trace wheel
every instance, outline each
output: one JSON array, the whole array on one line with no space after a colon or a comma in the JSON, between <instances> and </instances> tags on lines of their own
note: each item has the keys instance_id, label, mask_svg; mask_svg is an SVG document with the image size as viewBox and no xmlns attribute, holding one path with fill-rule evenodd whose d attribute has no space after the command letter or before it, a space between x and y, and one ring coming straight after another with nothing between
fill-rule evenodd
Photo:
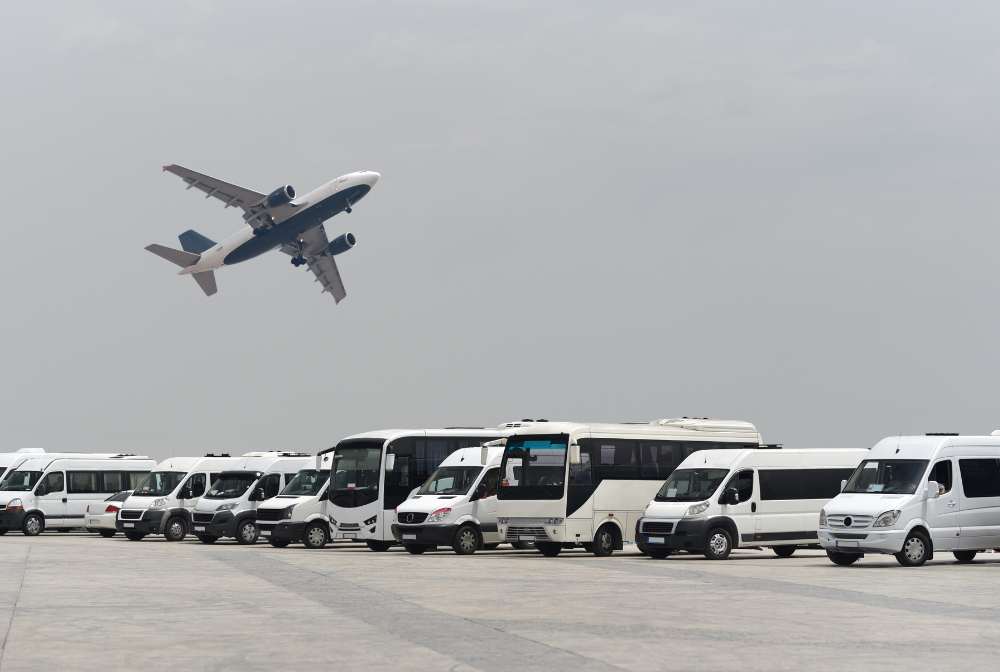
<instances>
[{"instance_id":1,"label":"wheel","mask_svg":"<svg viewBox=\"0 0 1000 672\"><path fill-rule=\"evenodd\" d=\"M773 552L780 558L789 558L794 554L796 550L796 546L776 546L772 548Z\"/></svg>"},{"instance_id":2,"label":"wheel","mask_svg":"<svg viewBox=\"0 0 1000 672\"><path fill-rule=\"evenodd\" d=\"M312 522L305 529L303 537L303 542L306 548L313 549L321 549L328 543L329 539L328 527L325 522Z\"/></svg>"},{"instance_id":3,"label":"wheel","mask_svg":"<svg viewBox=\"0 0 1000 672\"><path fill-rule=\"evenodd\" d=\"M107 538L111 538L115 536L117 530L107 529L99 529L98 532L102 537Z\"/></svg>"},{"instance_id":4,"label":"wheel","mask_svg":"<svg viewBox=\"0 0 1000 672\"><path fill-rule=\"evenodd\" d=\"M392 544L388 542L372 540L368 540L366 544L369 549L376 552L383 552L387 551L391 548Z\"/></svg>"},{"instance_id":5,"label":"wheel","mask_svg":"<svg viewBox=\"0 0 1000 672\"><path fill-rule=\"evenodd\" d=\"M22 531L25 536L38 536L44 529L44 520L40 514L32 513L26 516L22 524Z\"/></svg>"},{"instance_id":6,"label":"wheel","mask_svg":"<svg viewBox=\"0 0 1000 672\"><path fill-rule=\"evenodd\" d=\"M201 534L196 534L196 536L201 543L208 544L214 544L219 538L214 536Z\"/></svg>"},{"instance_id":7,"label":"wheel","mask_svg":"<svg viewBox=\"0 0 1000 672\"><path fill-rule=\"evenodd\" d=\"M473 554L480 548L481 540L477 530L472 524L465 524L458 529L453 540L452 547L455 553L462 555L469 555Z\"/></svg>"},{"instance_id":8,"label":"wheel","mask_svg":"<svg viewBox=\"0 0 1000 672\"><path fill-rule=\"evenodd\" d=\"M405 550L411 554L417 555L422 554L429 548L423 545L405 544L404 546Z\"/></svg>"},{"instance_id":9,"label":"wheel","mask_svg":"<svg viewBox=\"0 0 1000 672\"><path fill-rule=\"evenodd\" d=\"M596 534L589 550L597 557L607 557L612 555L615 549L616 541L616 535L610 524L606 524L599 529Z\"/></svg>"},{"instance_id":10,"label":"wheel","mask_svg":"<svg viewBox=\"0 0 1000 672\"><path fill-rule=\"evenodd\" d=\"M251 545L257 542L259 531L256 525L255 521L247 519L238 524L236 535L237 542L244 545Z\"/></svg>"},{"instance_id":11,"label":"wheel","mask_svg":"<svg viewBox=\"0 0 1000 672\"><path fill-rule=\"evenodd\" d=\"M286 539L276 539L272 538L268 540L271 546L277 548L284 548L288 546L290 542Z\"/></svg>"},{"instance_id":12,"label":"wheel","mask_svg":"<svg viewBox=\"0 0 1000 672\"><path fill-rule=\"evenodd\" d=\"M534 548L534 542L529 542L516 541L511 543L512 547L517 550L528 550Z\"/></svg>"},{"instance_id":13,"label":"wheel","mask_svg":"<svg viewBox=\"0 0 1000 672\"><path fill-rule=\"evenodd\" d=\"M651 557L655 559L664 559L668 557L671 553L671 551L667 549L650 549L647 547L646 553Z\"/></svg>"},{"instance_id":14,"label":"wheel","mask_svg":"<svg viewBox=\"0 0 1000 672\"><path fill-rule=\"evenodd\" d=\"M954 551L953 554L956 559L960 563L971 563L974 559L978 552L974 550L967 550L965 551Z\"/></svg>"},{"instance_id":15,"label":"wheel","mask_svg":"<svg viewBox=\"0 0 1000 672\"><path fill-rule=\"evenodd\" d=\"M168 520L164 529L164 536L166 540L171 542L182 541L185 537L187 533L187 526L185 521L177 515Z\"/></svg>"},{"instance_id":16,"label":"wheel","mask_svg":"<svg viewBox=\"0 0 1000 672\"><path fill-rule=\"evenodd\" d=\"M732 538L729 532L723 528L712 528L706 537L705 548L703 552L705 557L712 560L722 560L728 558L732 549Z\"/></svg>"},{"instance_id":17,"label":"wheel","mask_svg":"<svg viewBox=\"0 0 1000 672\"><path fill-rule=\"evenodd\" d=\"M828 549L827 554L829 559L835 564L839 566L849 566L856 562L861 556L860 554L850 553L845 553L829 550Z\"/></svg>"},{"instance_id":18,"label":"wheel","mask_svg":"<svg viewBox=\"0 0 1000 672\"><path fill-rule=\"evenodd\" d=\"M548 542L536 542L535 545L536 549L546 557L554 557L558 556L562 549L561 544Z\"/></svg>"},{"instance_id":19,"label":"wheel","mask_svg":"<svg viewBox=\"0 0 1000 672\"><path fill-rule=\"evenodd\" d=\"M919 531L914 531L907 535L904 541L902 550L898 553L895 556L900 565L912 567L923 565L929 558L931 550L930 542L926 535Z\"/></svg>"},{"instance_id":20,"label":"wheel","mask_svg":"<svg viewBox=\"0 0 1000 672\"><path fill-rule=\"evenodd\" d=\"M127 531L123 534L125 534L126 538L132 541L139 541L144 538L145 534L139 532L131 531Z\"/></svg>"}]
</instances>

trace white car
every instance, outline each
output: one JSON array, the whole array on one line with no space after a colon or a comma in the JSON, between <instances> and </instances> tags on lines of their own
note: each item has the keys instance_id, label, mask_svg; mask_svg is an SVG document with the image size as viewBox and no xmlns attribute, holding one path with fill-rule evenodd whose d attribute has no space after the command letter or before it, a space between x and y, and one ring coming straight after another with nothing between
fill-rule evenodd
<instances>
[{"instance_id":1,"label":"white car","mask_svg":"<svg viewBox=\"0 0 1000 672\"><path fill-rule=\"evenodd\" d=\"M98 532L102 537L110 538L116 535L116 520L123 503L131 494L133 490L125 490L110 496L102 502L88 504L86 510L86 530L90 532Z\"/></svg>"}]
</instances>

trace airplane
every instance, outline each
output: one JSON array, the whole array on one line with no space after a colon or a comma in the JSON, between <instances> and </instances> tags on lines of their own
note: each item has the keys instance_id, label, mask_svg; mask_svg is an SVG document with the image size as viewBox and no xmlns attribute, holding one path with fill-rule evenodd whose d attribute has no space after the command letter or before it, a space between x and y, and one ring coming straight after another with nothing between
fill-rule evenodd
<instances>
[{"instance_id":1,"label":"airplane","mask_svg":"<svg viewBox=\"0 0 1000 672\"><path fill-rule=\"evenodd\" d=\"M323 223L340 212L351 213L354 205L366 195L380 179L380 174L373 171L361 171L342 175L299 198L291 185L282 186L267 194L237 186L171 163L162 168L187 182L187 189L195 188L223 202L226 208L234 206L242 208L247 226L219 244L193 230L188 230L178 235L182 250L156 244L148 245L145 249L181 267L179 275L191 275L205 294L211 296L217 292L214 270L251 259L276 248L292 257L291 262L296 268L305 264L337 304L347 296L334 257L353 248L357 242L355 234L347 232L329 241Z\"/></svg>"}]
</instances>

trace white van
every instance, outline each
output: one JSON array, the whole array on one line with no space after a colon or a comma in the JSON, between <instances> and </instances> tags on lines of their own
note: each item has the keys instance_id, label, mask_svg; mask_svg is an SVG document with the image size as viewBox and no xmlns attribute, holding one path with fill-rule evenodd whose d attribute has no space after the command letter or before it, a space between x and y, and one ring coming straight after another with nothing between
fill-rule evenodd
<instances>
[{"instance_id":1,"label":"white van","mask_svg":"<svg viewBox=\"0 0 1000 672\"><path fill-rule=\"evenodd\" d=\"M396 508L396 522L390 527L394 537L409 553L418 554L438 546L450 546L457 554L473 554L476 550L496 548L502 541L497 524L497 491L500 465L505 443L502 439L487 443L480 447L462 448L450 454L430 477L406 500Z\"/></svg>"},{"instance_id":2,"label":"white van","mask_svg":"<svg viewBox=\"0 0 1000 672\"><path fill-rule=\"evenodd\" d=\"M217 479L195 505L192 514L192 531L201 542L208 544L213 543L222 537L235 537L240 544L252 544L257 541L259 533L256 523L256 511L259 503L277 495L294 477L299 471L315 461L314 457L304 453L276 452L249 452L235 460Z\"/></svg>"},{"instance_id":3,"label":"white van","mask_svg":"<svg viewBox=\"0 0 1000 672\"><path fill-rule=\"evenodd\" d=\"M85 456L64 457L48 454L27 459L4 479L0 493L0 530L21 529L26 536L35 536L47 529L67 530L86 526L87 505L101 503L109 496L123 490L133 489L156 464L147 457L120 455L103 457Z\"/></svg>"},{"instance_id":4,"label":"white van","mask_svg":"<svg viewBox=\"0 0 1000 672\"><path fill-rule=\"evenodd\" d=\"M181 541L192 529L191 513L197 501L221 473L235 463L237 459L226 455L209 454L204 457L176 457L161 461L147 477L124 502L115 522L115 528L124 533L129 540L138 541L150 534L163 535L169 541Z\"/></svg>"},{"instance_id":5,"label":"white van","mask_svg":"<svg viewBox=\"0 0 1000 672\"><path fill-rule=\"evenodd\" d=\"M668 478L637 523L636 536L639 550L655 558L664 558L678 550L701 553L710 559L724 559L737 547L770 547L780 557L790 557L799 546L817 545L816 517L824 504L839 493L841 483L869 453L863 449L792 449L761 448L737 450L703 450L688 456Z\"/></svg>"},{"instance_id":6,"label":"white van","mask_svg":"<svg viewBox=\"0 0 1000 672\"><path fill-rule=\"evenodd\" d=\"M932 558L935 551L951 551L959 562L970 562L982 550L1000 547L1000 436L934 435L889 437L878 442L844 485L843 490L822 509L819 519L819 540L833 563L848 566L867 553L893 554L902 566L919 566Z\"/></svg>"},{"instance_id":7,"label":"white van","mask_svg":"<svg viewBox=\"0 0 1000 672\"><path fill-rule=\"evenodd\" d=\"M22 448L14 452L0 453L0 481L1 483L9 471L15 469L25 460L31 457L45 454L45 450L41 448Z\"/></svg>"},{"instance_id":8,"label":"white van","mask_svg":"<svg viewBox=\"0 0 1000 672\"><path fill-rule=\"evenodd\" d=\"M302 542L309 549L323 548L330 541L329 518L327 514L327 491L333 454L332 448L316 456L316 463L308 468L300 470L287 486L275 497L260 503L257 509L257 525L261 535L274 547L283 548L292 543Z\"/></svg>"}]
</instances>

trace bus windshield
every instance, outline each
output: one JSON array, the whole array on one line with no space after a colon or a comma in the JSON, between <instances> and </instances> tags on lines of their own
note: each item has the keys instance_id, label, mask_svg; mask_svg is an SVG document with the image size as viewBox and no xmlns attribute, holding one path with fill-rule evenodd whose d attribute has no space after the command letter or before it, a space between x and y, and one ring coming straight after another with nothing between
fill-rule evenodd
<instances>
[{"instance_id":1,"label":"bus windshield","mask_svg":"<svg viewBox=\"0 0 1000 672\"><path fill-rule=\"evenodd\" d=\"M222 472L205 495L206 498L213 499L227 499L240 497L257 481L260 476L257 472Z\"/></svg>"},{"instance_id":2,"label":"bus windshield","mask_svg":"<svg viewBox=\"0 0 1000 672\"><path fill-rule=\"evenodd\" d=\"M341 442L335 448L329 499L336 505L344 507L358 507L378 500L381 459L384 443L381 439L362 439Z\"/></svg>"},{"instance_id":3,"label":"bus windshield","mask_svg":"<svg viewBox=\"0 0 1000 672\"><path fill-rule=\"evenodd\" d=\"M28 491L32 489L41 477L42 471L11 471L0 485L0 491Z\"/></svg>"},{"instance_id":4,"label":"bus windshield","mask_svg":"<svg viewBox=\"0 0 1000 672\"><path fill-rule=\"evenodd\" d=\"M417 494L422 495L463 495L468 492L481 472L483 467L439 467L426 482L422 485Z\"/></svg>"},{"instance_id":5,"label":"bus windshield","mask_svg":"<svg viewBox=\"0 0 1000 672\"><path fill-rule=\"evenodd\" d=\"M659 502L678 501L699 501L707 499L712 496L729 472L729 469L685 469L674 471L659 490L654 499Z\"/></svg>"},{"instance_id":6,"label":"bus windshield","mask_svg":"<svg viewBox=\"0 0 1000 672\"><path fill-rule=\"evenodd\" d=\"M150 472L140 485L134 490L133 495L142 497L149 496L155 497L168 495L174 490L186 474L186 472Z\"/></svg>"},{"instance_id":7,"label":"bus windshield","mask_svg":"<svg viewBox=\"0 0 1000 672\"><path fill-rule=\"evenodd\" d=\"M857 467L842 492L849 493L910 494L915 492L922 478L928 464L928 460L865 460Z\"/></svg>"},{"instance_id":8,"label":"bus windshield","mask_svg":"<svg viewBox=\"0 0 1000 672\"><path fill-rule=\"evenodd\" d=\"M508 437L500 469L501 478L498 491L498 499L519 499L523 500L544 499L561 499L564 495L568 434L556 435L517 435Z\"/></svg>"},{"instance_id":9,"label":"bus windshield","mask_svg":"<svg viewBox=\"0 0 1000 672\"><path fill-rule=\"evenodd\" d=\"M305 469L299 471L296 475L282 491L279 496L312 496L317 495L326 483L329 477L330 471L326 470Z\"/></svg>"}]
</instances>

